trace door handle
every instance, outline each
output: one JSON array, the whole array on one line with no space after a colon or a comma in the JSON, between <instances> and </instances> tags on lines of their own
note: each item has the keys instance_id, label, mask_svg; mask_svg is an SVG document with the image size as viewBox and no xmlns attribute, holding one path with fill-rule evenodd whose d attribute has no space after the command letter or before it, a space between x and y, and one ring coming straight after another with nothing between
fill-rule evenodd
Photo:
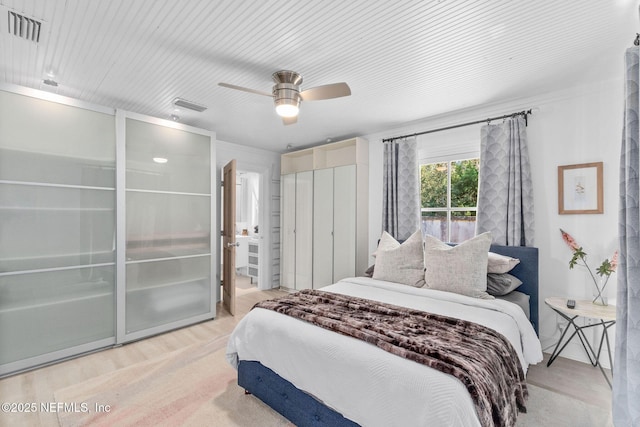
<instances>
[{"instance_id":1,"label":"door handle","mask_svg":"<svg viewBox=\"0 0 640 427\"><path fill-rule=\"evenodd\" d=\"M238 242L228 242L227 245L227 247L239 247L240 245L240 243Z\"/></svg>"}]
</instances>

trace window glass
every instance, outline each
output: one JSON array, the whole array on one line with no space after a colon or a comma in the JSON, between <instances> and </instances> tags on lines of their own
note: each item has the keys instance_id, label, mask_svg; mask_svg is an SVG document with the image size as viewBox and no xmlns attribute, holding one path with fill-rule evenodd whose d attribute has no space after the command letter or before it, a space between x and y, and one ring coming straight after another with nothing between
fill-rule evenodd
<instances>
[{"instance_id":1,"label":"window glass","mask_svg":"<svg viewBox=\"0 0 640 427\"><path fill-rule=\"evenodd\" d=\"M431 235L443 241L448 241L448 219L446 211L422 211L422 231L423 235Z\"/></svg>"},{"instance_id":2,"label":"window glass","mask_svg":"<svg viewBox=\"0 0 640 427\"><path fill-rule=\"evenodd\" d=\"M451 207L477 207L478 173L479 159L472 159L466 160L451 162Z\"/></svg>"},{"instance_id":3,"label":"window glass","mask_svg":"<svg viewBox=\"0 0 640 427\"><path fill-rule=\"evenodd\" d=\"M450 236L449 241L454 242L462 242L475 236L476 210L472 211L451 211L450 230Z\"/></svg>"},{"instance_id":4,"label":"window glass","mask_svg":"<svg viewBox=\"0 0 640 427\"><path fill-rule=\"evenodd\" d=\"M447 191L448 163L432 163L421 166L421 192L422 208L447 208Z\"/></svg>"},{"instance_id":5,"label":"window glass","mask_svg":"<svg viewBox=\"0 0 640 427\"><path fill-rule=\"evenodd\" d=\"M422 231L424 235L431 235L443 241L456 242L461 242L474 236L475 232L478 180L479 158L430 163L421 165L421 191Z\"/></svg>"}]
</instances>

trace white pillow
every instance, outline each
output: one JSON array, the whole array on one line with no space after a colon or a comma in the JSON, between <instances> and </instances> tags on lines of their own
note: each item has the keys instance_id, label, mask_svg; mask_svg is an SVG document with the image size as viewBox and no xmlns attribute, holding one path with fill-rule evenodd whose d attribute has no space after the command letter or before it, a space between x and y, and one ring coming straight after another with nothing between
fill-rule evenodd
<instances>
[{"instance_id":1,"label":"white pillow","mask_svg":"<svg viewBox=\"0 0 640 427\"><path fill-rule=\"evenodd\" d=\"M426 286L431 289L451 292L482 299L495 299L487 293L487 272L488 254L491 241L491 234L487 232L452 247L436 238L431 236L426 236L424 253L425 275Z\"/></svg>"},{"instance_id":2,"label":"white pillow","mask_svg":"<svg viewBox=\"0 0 640 427\"><path fill-rule=\"evenodd\" d=\"M491 252L488 252L488 273L506 273L513 269L520 261L519 259L506 256Z\"/></svg>"},{"instance_id":3,"label":"white pillow","mask_svg":"<svg viewBox=\"0 0 640 427\"><path fill-rule=\"evenodd\" d=\"M378 247L376 249L371 255L375 258L379 250L389 250L397 248L401 245L396 239L384 230L378 243Z\"/></svg>"},{"instance_id":4,"label":"white pillow","mask_svg":"<svg viewBox=\"0 0 640 427\"><path fill-rule=\"evenodd\" d=\"M385 232L383 233L376 253L376 257L373 275L373 279L383 280L407 285L415 287L420 287L424 286L424 260L422 236L421 231L419 229L401 244L395 240L392 236Z\"/></svg>"}]
</instances>

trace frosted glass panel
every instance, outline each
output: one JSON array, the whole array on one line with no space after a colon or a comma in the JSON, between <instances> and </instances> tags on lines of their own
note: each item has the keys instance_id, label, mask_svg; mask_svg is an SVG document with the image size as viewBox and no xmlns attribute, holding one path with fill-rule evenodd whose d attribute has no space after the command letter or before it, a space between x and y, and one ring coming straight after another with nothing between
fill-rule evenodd
<instances>
[{"instance_id":1,"label":"frosted glass panel","mask_svg":"<svg viewBox=\"0 0 640 427\"><path fill-rule=\"evenodd\" d=\"M114 336L115 330L115 278L115 266L87 268L50 272L0 276L0 365L66 348Z\"/></svg>"},{"instance_id":2,"label":"frosted glass panel","mask_svg":"<svg viewBox=\"0 0 640 427\"><path fill-rule=\"evenodd\" d=\"M0 180L6 180L77 185L115 187L115 117L111 115L69 106L16 94L0 91L0 115L2 122L0 129ZM37 117L33 114L38 111Z\"/></svg>"},{"instance_id":3,"label":"frosted glass panel","mask_svg":"<svg viewBox=\"0 0 640 427\"><path fill-rule=\"evenodd\" d=\"M210 197L172 194L136 192L127 191L127 218L126 222L127 260L151 259L210 253Z\"/></svg>"},{"instance_id":4,"label":"frosted glass panel","mask_svg":"<svg viewBox=\"0 0 640 427\"><path fill-rule=\"evenodd\" d=\"M0 149L0 180L31 182L45 182L68 185L78 185L99 187L114 188L115 182L115 163L111 161L97 161L85 159L27 152L14 150Z\"/></svg>"},{"instance_id":5,"label":"frosted glass panel","mask_svg":"<svg viewBox=\"0 0 640 427\"><path fill-rule=\"evenodd\" d=\"M128 189L138 189L209 194L211 177L210 172L210 137L167 127L131 119L126 119L126 148L127 152L126 173L126 184ZM166 163L157 163L154 158L165 159Z\"/></svg>"},{"instance_id":6,"label":"frosted glass panel","mask_svg":"<svg viewBox=\"0 0 640 427\"><path fill-rule=\"evenodd\" d=\"M115 228L115 191L24 185L0 184L0 272L29 270L46 268L114 262Z\"/></svg>"},{"instance_id":7,"label":"frosted glass panel","mask_svg":"<svg viewBox=\"0 0 640 427\"><path fill-rule=\"evenodd\" d=\"M211 289L210 282L210 256L199 257L170 260L129 263L126 268L127 284L126 309L126 332L129 333L210 312Z\"/></svg>"}]
</instances>

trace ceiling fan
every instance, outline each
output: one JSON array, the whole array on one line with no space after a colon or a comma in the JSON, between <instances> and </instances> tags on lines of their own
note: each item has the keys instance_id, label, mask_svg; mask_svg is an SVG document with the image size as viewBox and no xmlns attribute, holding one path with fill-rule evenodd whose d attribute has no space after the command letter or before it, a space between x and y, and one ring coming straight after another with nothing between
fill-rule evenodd
<instances>
[{"instance_id":1,"label":"ceiling fan","mask_svg":"<svg viewBox=\"0 0 640 427\"><path fill-rule=\"evenodd\" d=\"M272 88L272 92L270 93L225 83L219 83L220 86L265 96L268 96L273 98L277 114L281 116L285 125L297 123L300 101L306 101L323 100L347 96L351 95L351 90L345 82L324 85L315 87L301 91L300 86L303 80L302 76L297 72L285 70L281 70L271 74L275 84Z\"/></svg>"}]
</instances>

